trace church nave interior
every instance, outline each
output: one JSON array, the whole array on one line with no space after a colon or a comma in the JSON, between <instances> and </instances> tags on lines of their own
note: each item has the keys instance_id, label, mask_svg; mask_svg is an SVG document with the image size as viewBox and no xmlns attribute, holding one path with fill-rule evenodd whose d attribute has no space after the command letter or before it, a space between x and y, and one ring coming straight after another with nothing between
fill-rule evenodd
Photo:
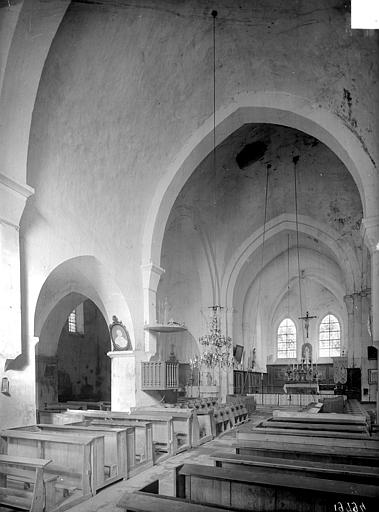
<instances>
[{"instance_id":1,"label":"church nave interior","mask_svg":"<svg viewBox=\"0 0 379 512\"><path fill-rule=\"evenodd\" d=\"M159 0L9 0L0 4L0 509L41 512L179 509L203 512L222 510L372 511L378 498L378 376L379 316L378 29L352 27L354 0L320 0L316 8L306 1L248 0L185 1Z\"/></svg>"}]
</instances>

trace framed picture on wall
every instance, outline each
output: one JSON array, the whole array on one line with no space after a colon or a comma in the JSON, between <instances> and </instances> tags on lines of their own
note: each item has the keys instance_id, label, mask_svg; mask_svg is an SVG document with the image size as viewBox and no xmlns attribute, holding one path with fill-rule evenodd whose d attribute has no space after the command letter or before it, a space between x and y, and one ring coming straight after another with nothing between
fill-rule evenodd
<instances>
[{"instance_id":1,"label":"framed picture on wall","mask_svg":"<svg viewBox=\"0 0 379 512\"><path fill-rule=\"evenodd\" d=\"M109 326L111 339L114 352L115 351L128 351L132 350L132 346L129 334L126 328L121 321L118 320L116 316L113 316L113 323Z\"/></svg>"},{"instance_id":2,"label":"framed picture on wall","mask_svg":"<svg viewBox=\"0 0 379 512\"><path fill-rule=\"evenodd\" d=\"M369 369L368 372L368 383L371 384L377 384L378 382L378 370L376 369Z\"/></svg>"},{"instance_id":3,"label":"framed picture on wall","mask_svg":"<svg viewBox=\"0 0 379 512\"><path fill-rule=\"evenodd\" d=\"M7 377L3 377L1 383L1 393L8 395L9 395L9 381Z\"/></svg>"}]
</instances>

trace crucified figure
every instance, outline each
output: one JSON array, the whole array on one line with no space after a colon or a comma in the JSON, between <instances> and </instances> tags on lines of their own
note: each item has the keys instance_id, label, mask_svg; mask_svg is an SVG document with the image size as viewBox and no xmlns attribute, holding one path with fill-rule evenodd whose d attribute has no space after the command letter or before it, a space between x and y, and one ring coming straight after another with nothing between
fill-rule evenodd
<instances>
[{"instance_id":1,"label":"crucified figure","mask_svg":"<svg viewBox=\"0 0 379 512\"><path fill-rule=\"evenodd\" d=\"M299 319L304 320L305 323L306 335L307 340L309 337L309 322L312 318L313 319L317 318L317 316L309 316L309 312L307 310L306 314L307 315L303 317L299 317Z\"/></svg>"}]
</instances>

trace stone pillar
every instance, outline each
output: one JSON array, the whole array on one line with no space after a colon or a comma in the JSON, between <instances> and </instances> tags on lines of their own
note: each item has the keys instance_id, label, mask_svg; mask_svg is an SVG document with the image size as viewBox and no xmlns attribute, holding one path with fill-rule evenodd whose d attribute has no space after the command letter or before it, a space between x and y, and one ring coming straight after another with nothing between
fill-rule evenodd
<instances>
[{"instance_id":1,"label":"stone pillar","mask_svg":"<svg viewBox=\"0 0 379 512\"><path fill-rule=\"evenodd\" d=\"M0 173L0 299L0 356L6 358L13 359L21 353L21 305L20 272L19 225L27 198L34 193L33 188L21 184Z\"/></svg>"},{"instance_id":2,"label":"stone pillar","mask_svg":"<svg viewBox=\"0 0 379 512\"><path fill-rule=\"evenodd\" d=\"M135 353L132 351L111 351L106 354L111 358L111 409L114 411L122 411L129 412L131 407L136 407L136 366Z\"/></svg>"},{"instance_id":3,"label":"stone pillar","mask_svg":"<svg viewBox=\"0 0 379 512\"><path fill-rule=\"evenodd\" d=\"M166 271L157 265L151 263L141 266L143 282L144 306L144 325L153 324L157 322L157 306L156 301L157 289L161 275ZM157 348L157 334L149 331L145 331L145 351L148 355L149 358L155 355Z\"/></svg>"},{"instance_id":4,"label":"stone pillar","mask_svg":"<svg viewBox=\"0 0 379 512\"><path fill-rule=\"evenodd\" d=\"M370 252L371 260L371 303L372 321L371 325L373 344L375 347L379 349L379 216L362 219L362 224L361 231L364 241ZM379 416L379 390L377 389L376 417L376 422L378 422ZM378 361L378 368L379 366L379 359Z\"/></svg>"},{"instance_id":5,"label":"stone pillar","mask_svg":"<svg viewBox=\"0 0 379 512\"><path fill-rule=\"evenodd\" d=\"M348 367L352 367L352 362L354 350L354 304L353 295L344 295L344 300L346 307L348 315L347 341L347 345Z\"/></svg>"},{"instance_id":6,"label":"stone pillar","mask_svg":"<svg viewBox=\"0 0 379 512\"><path fill-rule=\"evenodd\" d=\"M369 318L370 316L371 290L367 288L361 291L362 303L362 334L361 341L362 375L362 401L370 401L370 386L368 382L368 370L371 366L368 360L368 356L367 347L372 344L370 332ZM364 395L364 389L368 389L368 394Z\"/></svg>"},{"instance_id":7,"label":"stone pillar","mask_svg":"<svg viewBox=\"0 0 379 512\"><path fill-rule=\"evenodd\" d=\"M353 346L354 350L353 355L353 363L352 367L362 367L361 363L362 349L361 350L362 342L362 298L361 293L353 293L354 313L354 322L353 341L354 345Z\"/></svg>"}]
</instances>

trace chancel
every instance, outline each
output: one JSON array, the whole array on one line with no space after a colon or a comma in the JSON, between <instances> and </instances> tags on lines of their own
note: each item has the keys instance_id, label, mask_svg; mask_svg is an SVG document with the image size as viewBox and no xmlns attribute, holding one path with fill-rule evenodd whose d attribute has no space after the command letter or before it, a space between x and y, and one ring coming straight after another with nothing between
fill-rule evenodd
<instances>
[{"instance_id":1,"label":"chancel","mask_svg":"<svg viewBox=\"0 0 379 512\"><path fill-rule=\"evenodd\" d=\"M0 0L0 510L30 510L34 512L154 511L279 510L296 511L373 510L379 499L378 380L379 316L378 30L372 27L353 28L359 0L319 0L316 7L310 1L230 0L174 2L170 0Z\"/></svg>"}]
</instances>

